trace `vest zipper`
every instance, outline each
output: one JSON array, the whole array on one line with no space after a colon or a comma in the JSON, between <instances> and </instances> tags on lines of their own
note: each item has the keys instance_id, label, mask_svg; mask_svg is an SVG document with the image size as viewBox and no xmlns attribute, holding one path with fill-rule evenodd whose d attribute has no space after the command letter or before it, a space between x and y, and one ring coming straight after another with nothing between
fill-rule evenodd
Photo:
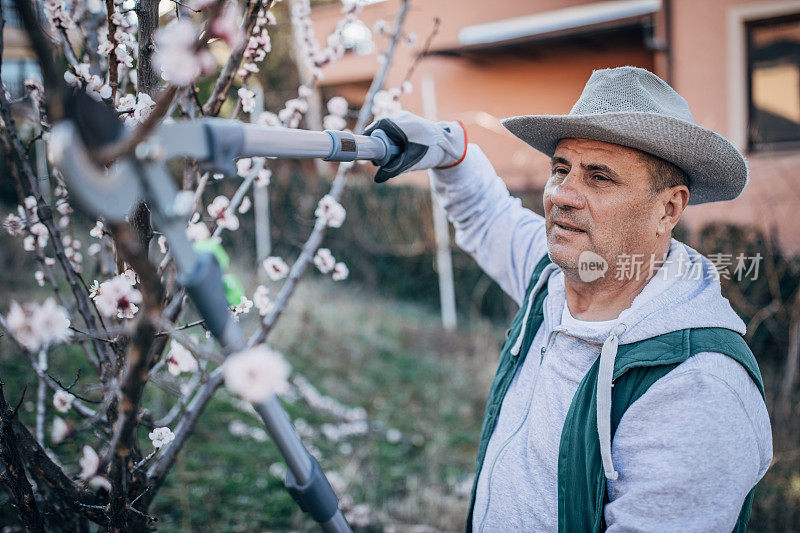
<instances>
[{"instance_id":1,"label":"vest zipper","mask_svg":"<svg viewBox=\"0 0 800 533\"><path fill-rule=\"evenodd\" d=\"M555 332L549 329L549 323L546 303L547 299L543 303L543 322L541 326L545 328L546 336L546 341L544 346L540 350L540 359L535 378L528 397L525 413L520 424L506 439L499 449L491 463L488 474L487 483L487 495L485 509L478 532L483 533L485 528L486 520L491 500L491 483L493 471L496 464L508 447L524 427L530 413L535 390L540 376L540 370L544 354L550 347L553 342ZM523 365L519 367L518 372L522 372ZM482 471L485 471L485 465Z\"/></svg>"}]
</instances>

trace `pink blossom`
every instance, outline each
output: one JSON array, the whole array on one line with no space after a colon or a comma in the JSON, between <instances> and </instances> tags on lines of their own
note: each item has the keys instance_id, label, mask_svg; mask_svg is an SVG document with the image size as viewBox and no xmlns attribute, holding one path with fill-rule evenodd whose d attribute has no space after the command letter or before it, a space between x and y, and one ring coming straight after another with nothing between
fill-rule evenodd
<instances>
[{"instance_id":1,"label":"pink blossom","mask_svg":"<svg viewBox=\"0 0 800 533\"><path fill-rule=\"evenodd\" d=\"M328 248L320 248L315 255L314 259L314 263L318 269L321 273L326 274L331 271L334 267L335 263L335 259Z\"/></svg>"},{"instance_id":2,"label":"pink blossom","mask_svg":"<svg viewBox=\"0 0 800 533\"><path fill-rule=\"evenodd\" d=\"M269 278L273 281L277 281L286 277L289 272L289 267L282 258L275 256L271 256L264 260L262 264L266 271Z\"/></svg>"},{"instance_id":3,"label":"pink blossom","mask_svg":"<svg viewBox=\"0 0 800 533\"><path fill-rule=\"evenodd\" d=\"M197 371L198 367L197 361L190 351L178 342L173 340L170 344L170 349L167 356L167 368L170 374L176 376L185 372L193 372Z\"/></svg>"},{"instance_id":4,"label":"pink blossom","mask_svg":"<svg viewBox=\"0 0 800 533\"><path fill-rule=\"evenodd\" d=\"M218 16L210 22L209 29L212 35L221 38L232 48L236 48L245 37L240 27L241 19L241 14L236 3L232 1L227 1Z\"/></svg>"},{"instance_id":5,"label":"pink blossom","mask_svg":"<svg viewBox=\"0 0 800 533\"><path fill-rule=\"evenodd\" d=\"M233 393L250 402L260 402L268 399L274 394L286 394L289 390L288 377L292 369L281 354L264 345L259 345L232 355L226 360L223 366L226 387Z\"/></svg>"},{"instance_id":6,"label":"pink blossom","mask_svg":"<svg viewBox=\"0 0 800 533\"><path fill-rule=\"evenodd\" d=\"M315 216L324 220L326 224L331 227L340 227L345 219L346 213L345 209L330 195L325 195L320 201L315 212Z\"/></svg>"},{"instance_id":7,"label":"pink blossom","mask_svg":"<svg viewBox=\"0 0 800 533\"><path fill-rule=\"evenodd\" d=\"M109 317L115 316L118 318L132 318L138 310L137 304L141 303L142 299L141 293L133 287L131 282L122 274L100 284L94 298L95 304L102 315Z\"/></svg>"},{"instance_id":8,"label":"pink blossom","mask_svg":"<svg viewBox=\"0 0 800 533\"><path fill-rule=\"evenodd\" d=\"M234 231L239 227L238 217L229 210L230 202L228 198L221 195L222 196L217 196L207 208L209 214L216 219L217 225L229 230Z\"/></svg>"},{"instance_id":9,"label":"pink blossom","mask_svg":"<svg viewBox=\"0 0 800 533\"><path fill-rule=\"evenodd\" d=\"M184 18L173 20L165 26L156 31L155 38L157 48L154 58L154 63L162 71L162 78L174 85L181 86L188 86L201 74L202 69L198 55L195 51L196 28L192 22Z\"/></svg>"}]
</instances>

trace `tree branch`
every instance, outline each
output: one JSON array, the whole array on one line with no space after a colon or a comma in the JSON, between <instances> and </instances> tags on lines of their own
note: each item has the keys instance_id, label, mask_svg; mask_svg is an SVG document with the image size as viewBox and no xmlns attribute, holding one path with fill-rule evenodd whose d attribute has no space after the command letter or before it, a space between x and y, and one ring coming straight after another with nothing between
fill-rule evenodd
<instances>
[{"instance_id":1,"label":"tree branch","mask_svg":"<svg viewBox=\"0 0 800 533\"><path fill-rule=\"evenodd\" d=\"M328 226L323 219L319 218L316 223L298 258L292 266L288 277L276 299L274 309L264 320L261 327L249 340L248 345L253 346L264 341L285 309L300 279L311 262L317 250L322 243ZM374 78L366 96L364 104L359 113L358 119L353 131L358 135L363 132L371 113L374 96L382 87L389 70L403 27L409 6L408 0L403 0L397 13L392 36L385 52L386 60ZM338 167L329 195L338 201L346 183L346 174L352 163L342 163Z\"/></svg>"},{"instance_id":2,"label":"tree branch","mask_svg":"<svg viewBox=\"0 0 800 533\"><path fill-rule=\"evenodd\" d=\"M226 98L234 77L239 69L252 31L256 24L259 12L263 9L268 11L274 0L254 0L249 3L241 28L246 36L230 54L221 72L216 81L210 96L202 108L203 114L207 116L217 116Z\"/></svg>"},{"instance_id":3,"label":"tree branch","mask_svg":"<svg viewBox=\"0 0 800 533\"><path fill-rule=\"evenodd\" d=\"M19 446L14 437L12 426L13 421L17 419L17 412L6 403L3 393L2 382L0 382L0 459L5 467L5 471L0 474L0 479L17 506L17 511L26 531L33 532L44 531L44 524L42 516L36 504L32 488L26 476L22 461L17 450Z\"/></svg>"}]
</instances>

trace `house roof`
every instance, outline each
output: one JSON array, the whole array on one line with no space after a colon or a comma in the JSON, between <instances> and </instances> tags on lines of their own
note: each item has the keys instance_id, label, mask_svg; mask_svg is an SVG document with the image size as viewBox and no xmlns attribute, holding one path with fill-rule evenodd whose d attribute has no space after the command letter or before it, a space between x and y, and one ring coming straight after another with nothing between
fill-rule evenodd
<instances>
[{"instance_id":1,"label":"house roof","mask_svg":"<svg viewBox=\"0 0 800 533\"><path fill-rule=\"evenodd\" d=\"M649 17L661 9L661 0L616 0L598 2L474 25L462 27L458 34L459 49L481 49L564 36L569 34L618 27Z\"/></svg>"}]
</instances>

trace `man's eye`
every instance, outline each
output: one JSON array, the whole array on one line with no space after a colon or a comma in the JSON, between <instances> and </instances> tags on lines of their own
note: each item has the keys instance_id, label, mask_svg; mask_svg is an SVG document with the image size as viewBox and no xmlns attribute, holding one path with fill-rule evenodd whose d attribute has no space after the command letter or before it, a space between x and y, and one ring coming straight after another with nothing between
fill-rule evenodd
<instances>
[{"instance_id":1,"label":"man's eye","mask_svg":"<svg viewBox=\"0 0 800 533\"><path fill-rule=\"evenodd\" d=\"M601 174L593 174L593 179L604 182L609 182L614 181L609 178Z\"/></svg>"},{"instance_id":2,"label":"man's eye","mask_svg":"<svg viewBox=\"0 0 800 533\"><path fill-rule=\"evenodd\" d=\"M558 167L553 169L552 172L553 175L564 175L568 174L568 170L562 167Z\"/></svg>"}]
</instances>

